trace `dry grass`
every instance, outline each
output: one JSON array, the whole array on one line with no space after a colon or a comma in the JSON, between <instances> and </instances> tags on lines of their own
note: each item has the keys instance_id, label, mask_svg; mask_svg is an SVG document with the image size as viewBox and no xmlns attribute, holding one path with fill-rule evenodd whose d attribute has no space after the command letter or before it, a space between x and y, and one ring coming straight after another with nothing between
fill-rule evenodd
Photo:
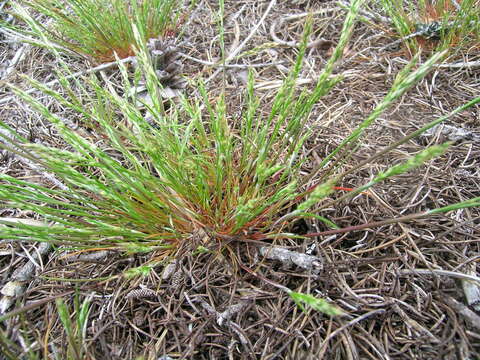
<instances>
[{"instance_id":1,"label":"dry grass","mask_svg":"<svg viewBox=\"0 0 480 360\"><path fill-rule=\"evenodd\" d=\"M78 288L83 297L93 294L85 345L90 359L133 359L138 356L154 360L167 353L172 358L203 359L473 359L480 356L479 326L460 313L454 300L464 303L460 281L447 276L415 274L413 269L440 269L466 273L472 268L478 274L480 227L480 211L473 208L406 224L388 225L345 234L311 237L309 241L285 241L280 244L300 253L314 245L314 253L324 259L323 269L315 275L258 257L256 243L230 242L221 252L216 247L203 254L192 254L192 248L185 248L171 278L162 279L162 267L158 266L148 276L129 279L116 276L125 270L153 261L152 256L120 256L115 254L99 259L65 257L61 252L52 253L37 269L37 276L26 284L26 294L20 299L20 306ZM380 29L385 25L359 23L344 60L336 71L345 74L345 80L317 104L310 125L316 135L308 140L310 162L305 165L305 172L312 168L361 121L388 90L395 76L406 60L404 51L382 50L392 39ZM480 142L458 142L446 155L422 169L378 185L370 195L362 195L324 213L341 227L367 223L433 208L480 195ZM351 167L377 150L478 95L479 69L442 69L434 72L413 89L371 128L363 145L348 162ZM265 89L283 77L295 58L296 48L274 45L269 29L277 19L292 14L336 5L327 1L286 1L276 6L244 51L256 50L238 60L239 64L283 63L256 68L260 96L265 107L269 106L275 89ZM20 349L28 347L27 340L38 341L39 358L63 346L63 330L53 301L46 301L23 316L5 321L1 326ZM185 53L197 59L214 62L219 56L215 25L216 1L203 0L187 24ZM268 3L256 1L226 3L226 49L237 46L261 17ZM309 49L301 78L308 79L315 77L338 38L344 12L335 9L328 17L316 17L317 34L326 40L321 47ZM0 108L0 115L37 141L62 146L48 127L19 101ZM304 314L283 291L251 274L251 270L270 280L294 290L314 294L328 299L349 314L345 317L330 318L311 310ZM380 169L399 162L443 136L439 132L431 136L413 140L389 155L346 179L342 186L349 187L362 184ZM213 98L225 79L231 113L239 112L242 99L237 89L243 85L244 69L230 68L207 83ZM12 276L12 272L26 261L25 254L34 252L32 245L2 242L0 259L1 287ZM31 60L38 50L30 49L30 56L17 66L18 73L27 73L45 82L50 80L48 68L47 57ZM480 110L478 106L450 120L448 124L467 129L475 136L480 136ZM2 157L1 170L12 175L45 180L16 158ZM276 35L287 41L300 38L303 21L299 19L283 24ZM216 69L185 59L187 76L208 78ZM326 231L323 224L312 221L293 224L292 231L302 234ZM0 44L0 59L6 60L12 53L6 44ZM1 208L0 216L30 216ZM479 61L480 53L469 53L465 61ZM219 314L230 309L231 317L222 322ZM22 81L14 73L8 81ZM0 97L9 95L2 87Z\"/></svg>"}]
</instances>

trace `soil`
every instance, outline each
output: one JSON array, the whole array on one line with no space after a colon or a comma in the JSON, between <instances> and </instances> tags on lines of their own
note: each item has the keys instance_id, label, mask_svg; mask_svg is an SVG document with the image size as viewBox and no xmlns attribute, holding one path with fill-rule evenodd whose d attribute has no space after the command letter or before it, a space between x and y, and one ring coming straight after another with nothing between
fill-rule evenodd
<instances>
[{"instance_id":1,"label":"soil","mask_svg":"<svg viewBox=\"0 0 480 360\"><path fill-rule=\"evenodd\" d=\"M29 310L2 322L0 328L11 339L2 356L14 353L19 359L28 358L27 350L41 358L52 359L66 349L67 339L54 302L59 295L72 306L75 294L92 301L84 342L85 359L472 359L480 358L480 319L474 304L468 304L464 292L465 281L445 271L478 276L480 268L480 208L467 208L403 223L385 224L349 232L280 241L274 244L302 254L309 253L323 260L317 272L259 256L256 242L235 242L206 253L180 255L169 277L161 265L144 277L103 279L153 261L156 254L136 255L100 251L94 256L73 256L61 247L36 260L34 277L24 282L24 293L16 297L10 311L24 307ZM225 88L232 118L241 110L246 68L255 71L256 91L267 111L276 89L294 62L299 49L294 46L276 43L269 30L276 24L276 36L287 42L299 42L306 17L283 22L278 21L291 15L331 8L336 10L313 16L315 33L311 37L326 40L308 49L300 79L305 79L300 89L311 89L337 42L346 13L334 1L280 1L275 5L233 63L247 67L231 67L211 79L218 67L183 57L184 77L209 79L207 87L212 96ZM361 194L321 213L342 227L367 224L427 210L480 196L480 108L479 104L448 119L445 124L465 132L444 155L411 172L377 184L369 194ZM380 20L358 21L352 39L334 73L344 75L344 80L317 103L308 123L313 135L307 140L305 175L377 106L412 55L403 44L391 49L386 46L399 38L392 27ZM437 67L372 124L354 155L347 159L346 168L352 167L379 150L480 95L480 66L472 67ZM181 52L204 62L214 62L220 58L217 18L218 1L201 0L185 21ZM0 105L0 118L33 142L64 147L52 126L17 97ZM230 53L247 37L265 13L270 1L226 1L224 21L226 53ZM429 135L417 137L345 178L340 186L351 188L367 183L376 173L401 162L428 146L448 140L449 135L439 127ZM28 46L24 57L0 83L0 101L13 94L6 81L20 88L29 88L23 74L45 83L54 79L57 60L47 50ZM34 258L38 244L12 242L0 241L0 289L13 278L16 271ZM56 186L43 174L13 154L0 151L0 171L22 179ZM303 312L287 293L274 284L325 299L342 309L346 315L331 317L307 307ZM477 44L452 52L445 63L480 61L480 50ZM0 45L0 70L5 69L22 44L3 41ZM301 221L291 228L299 234L312 234L328 230L317 221ZM37 93L44 103L75 124L77 115ZM88 62L72 57L64 58L74 71L89 69ZM0 217L28 217L32 215L0 207ZM423 52L420 63L429 56Z\"/></svg>"}]
</instances>

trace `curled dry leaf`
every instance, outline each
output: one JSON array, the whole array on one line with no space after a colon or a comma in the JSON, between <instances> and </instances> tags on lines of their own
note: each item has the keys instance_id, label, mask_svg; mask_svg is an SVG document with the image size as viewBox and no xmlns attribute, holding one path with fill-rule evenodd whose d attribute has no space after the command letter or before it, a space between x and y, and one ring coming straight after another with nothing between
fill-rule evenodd
<instances>
[{"instance_id":1,"label":"curled dry leaf","mask_svg":"<svg viewBox=\"0 0 480 360\"><path fill-rule=\"evenodd\" d=\"M302 268L306 270L311 270L314 272L319 272L323 267L322 259L316 256L308 255L296 252L291 251L283 248L277 247L261 247L259 250L261 255L268 259L272 260L276 260L282 262L286 266L295 265Z\"/></svg>"}]
</instances>

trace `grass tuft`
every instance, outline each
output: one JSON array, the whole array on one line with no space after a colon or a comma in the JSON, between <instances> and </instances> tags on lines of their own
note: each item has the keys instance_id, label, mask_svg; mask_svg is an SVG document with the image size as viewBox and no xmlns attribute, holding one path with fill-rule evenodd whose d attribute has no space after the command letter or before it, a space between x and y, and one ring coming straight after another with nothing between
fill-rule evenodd
<instances>
[{"instance_id":1,"label":"grass tuft","mask_svg":"<svg viewBox=\"0 0 480 360\"><path fill-rule=\"evenodd\" d=\"M90 140L64 124L63 120L26 92L14 87L15 92L54 125L70 149L60 149L33 144L18 136L8 137L0 133L10 151L28 158L56 176L66 187L61 189L30 183L4 174L0 175L0 198L4 207L33 211L45 222L43 227L3 220L2 237L23 241L42 241L79 248L114 248L129 252L142 252L158 250L167 257L184 244L191 246L192 251L213 242L246 238L255 239L277 238L282 233L287 220L302 217L314 217L330 227L336 227L331 221L318 214L318 204L330 195L342 177L338 171L355 148L362 135L384 110L427 74L429 70L444 54L435 54L421 66L415 69L415 58L398 77L391 90L373 112L306 178L299 175L303 160L300 154L305 141L310 135L305 125L315 103L341 79L330 76L350 36L361 1L354 1L345 22L338 46L312 91L300 93L295 89L312 24L308 22L295 65L276 95L269 114L263 116L259 110L259 101L254 92L254 75L249 73L244 109L239 119L234 121L229 116L224 93L212 100L203 84L198 82L199 97L181 97L180 101L166 109L159 94L161 85L152 67L141 28L133 27L133 35L138 45L136 54L139 66L133 78L144 78L152 103L146 105L148 115L137 107L139 99L131 95L133 86L126 68L119 64L123 79L123 87L114 86L106 77L101 81L92 75L84 86L80 81L60 79L70 98L31 80L32 85L81 115L86 123L95 124L96 133ZM380 173L364 186L351 192L355 194L388 177L404 173L443 153L447 144L426 149L405 162ZM315 176L320 176L317 184L305 190L305 185ZM69 81L81 90L72 91ZM0 122L0 126L11 131L6 124Z\"/></svg>"}]
</instances>

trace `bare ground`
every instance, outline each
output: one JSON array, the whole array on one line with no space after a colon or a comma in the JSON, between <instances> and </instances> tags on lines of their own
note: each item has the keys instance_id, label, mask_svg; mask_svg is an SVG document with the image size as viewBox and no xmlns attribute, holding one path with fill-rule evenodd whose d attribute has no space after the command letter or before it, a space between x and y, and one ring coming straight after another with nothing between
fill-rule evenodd
<instances>
[{"instance_id":1,"label":"bare ground","mask_svg":"<svg viewBox=\"0 0 480 360\"><path fill-rule=\"evenodd\" d=\"M471 208L401 224L390 224L340 234L312 236L307 240L283 240L277 244L302 253L313 247L313 254L323 259L323 267L317 274L262 258L255 243L234 242L205 254L187 253L178 259L173 274L166 280L161 266L146 277L103 279L154 260L155 255L134 256L111 253L97 259L67 257L63 251L55 251L37 261L35 277L25 282L25 293L17 298L15 308L42 301L21 316L11 318L0 325L13 342L8 350L20 358L27 358L21 353L31 346L40 358L52 358L67 342L55 305L54 296L67 292L64 298L71 306L74 289L83 297L91 297L92 305L86 337L87 359L133 359L139 356L149 359L473 359L480 357L479 316L466 305L461 280L440 270L479 276L480 210ZM375 187L369 195L363 194L323 213L342 227L364 224L418 212L480 196L480 110L478 106L449 119L445 124L468 131L467 139L457 141L447 154L416 171L387 181ZM388 24L373 21L358 23L353 37L337 72L345 74L345 79L316 105L309 124L314 135L307 141L305 175L370 113L388 91L396 75L410 57L403 47L385 50L385 45L397 40ZM378 150L479 95L480 72L478 68L436 69L392 107L371 127L354 157L348 160L347 167L353 166ZM337 6L329 1L285 1L275 6L243 50L256 50L238 60L238 64L264 64L255 68L258 93L267 109L278 85L296 58L295 46L275 44L270 33L271 26L285 16ZM218 39L215 15L218 9L216 1L202 1L186 23L183 52L194 58L209 62L219 60ZM338 9L315 17L315 36L326 40L308 50L301 77L309 88L322 68L338 39L345 11ZM238 46L263 16L269 1L227 1L225 23L227 53ZM33 141L56 145L61 144L52 128L18 99L0 107L0 116ZM366 183L377 172L404 160L427 145L443 141L448 137L439 131L410 141L398 149L346 178L341 186L352 187ZM26 74L44 82L51 80L55 60L44 50L29 47L27 54L7 80L19 86L27 84L18 75ZM2 242L0 260L1 288L35 253L35 245ZM303 313L287 294L273 286L273 282L299 292L310 293L328 300L345 311L347 316L332 318L310 309ZM231 68L206 83L213 95L218 92L225 79L231 115L241 111L244 68ZM0 166L4 173L45 183L47 179L14 156L2 153ZM305 18L278 24L276 35L286 41L299 41ZM217 68L184 58L187 76L209 78ZM300 235L328 230L321 223L301 221L292 226ZM447 61L479 61L480 55L478 47L472 46ZM7 62L16 53L10 44L1 43L0 60ZM6 209L0 211L0 216L30 216ZM81 70L88 65L70 58L72 66ZM12 95L4 85L0 90L0 99Z\"/></svg>"}]
</instances>

